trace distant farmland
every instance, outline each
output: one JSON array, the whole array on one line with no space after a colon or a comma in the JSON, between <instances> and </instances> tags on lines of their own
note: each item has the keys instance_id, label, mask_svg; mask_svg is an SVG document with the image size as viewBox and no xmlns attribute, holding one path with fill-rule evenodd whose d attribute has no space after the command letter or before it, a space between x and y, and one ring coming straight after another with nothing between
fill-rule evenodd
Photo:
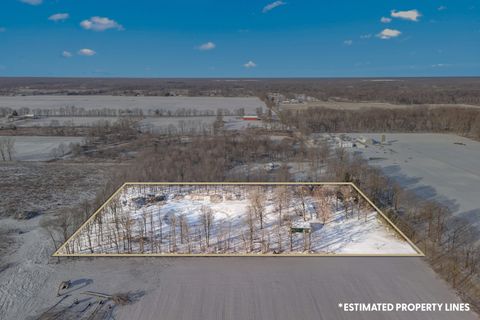
<instances>
[{"instance_id":1,"label":"distant farmland","mask_svg":"<svg viewBox=\"0 0 480 320\"><path fill-rule=\"evenodd\" d=\"M42 114L46 115L49 111L51 116L93 116L97 115L104 116L116 116L115 111L141 111L143 115L162 115L161 112L168 116L177 116L214 115L219 110L233 114L243 112L246 114L255 114L258 108L265 108L264 103L259 99L255 97L170 97L156 96L152 97L110 96L62 96L43 95L39 96L6 96L0 97L0 115L6 116L10 110L15 110L23 114L29 113ZM87 112L94 110L103 110L103 113L95 113Z\"/></svg>"},{"instance_id":2,"label":"distant farmland","mask_svg":"<svg viewBox=\"0 0 480 320\"><path fill-rule=\"evenodd\" d=\"M46 161L55 158L56 152L60 152L59 156L64 156L61 153L68 153L70 150L70 143L81 143L84 138L78 137L64 137L50 136L46 137L38 136L13 136L15 143L15 147L14 160L25 161Z\"/></svg>"}]
</instances>

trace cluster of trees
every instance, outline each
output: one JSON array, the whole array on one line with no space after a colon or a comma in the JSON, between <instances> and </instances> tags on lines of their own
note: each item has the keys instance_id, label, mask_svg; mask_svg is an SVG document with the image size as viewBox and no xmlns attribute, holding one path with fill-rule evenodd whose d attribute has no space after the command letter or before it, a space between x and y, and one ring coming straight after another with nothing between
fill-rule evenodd
<instances>
[{"instance_id":1,"label":"cluster of trees","mask_svg":"<svg viewBox=\"0 0 480 320\"><path fill-rule=\"evenodd\" d=\"M275 92L280 92L288 98L294 98L296 94L302 93L323 101L329 100L355 102L386 102L396 104L463 104L480 105L479 78L394 78L392 79L284 79L272 80L257 84L257 90L261 90L262 85Z\"/></svg>"},{"instance_id":2,"label":"cluster of trees","mask_svg":"<svg viewBox=\"0 0 480 320\"><path fill-rule=\"evenodd\" d=\"M154 117L189 117L212 116L219 114L227 116L241 116L245 115L245 108L239 107L234 109L228 108L206 109L200 109L195 107L189 108L177 108L173 109L159 107L151 109L137 108L110 108L106 107L100 108L88 108L69 106L64 107L40 108L32 108L24 107L20 108L0 107L0 117L5 117L14 113L14 112L19 116L30 114L42 117L118 117L122 116L141 117L145 116Z\"/></svg>"},{"instance_id":3,"label":"cluster of trees","mask_svg":"<svg viewBox=\"0 0 480 320\"><path fill-rule=\"evenodd\" d=\"M194 135L199 134L204 135L213 133L216 126L218 128L223 127L223 120L218 122L211 123L202 119L183 119L164 125L156 125L147 123L140 125L136 125L137 128L143 132L158 135L176 136L177 135Z\"/></svg>"},{"instance_id":4,"label":"cluster of trees","mask_svg":"<svg viewBox=\"0 0 480 320\"><path fill-rule=\"evenodd\" d=\"M6 161L11 161L14 159L15 149L15 139L12 137L4 136L6 137L0 137L0 154L1 160Z\"/></svg>"},{"instance_id":5,"label":"cluster of trees","mask_svg":"<svg viewBox=\"0 0 480 320\"><path fill-rule=\"evenodd\" d=\"M419 107L388 109L374 108L352 110L341 110L317 107L294 112L288 110L282 112L282 119L292 126L307 134L313 132L427 132L452 133L470 137L480 140L480 108L444 107Z\"/></svg>"},{"instance_id":6,"label":"cluster of trees","mask_svg":"<svg viewBox=\"0 0 480 320\"><path fill-rule=\"evenodd\" d=\"M238 252L249 253L312 252L319 249L317 237L307 230L300 234L294 231L298 222L309 222L322 223L324 229L332 221L334 211L344 209L345 219L366 217L372 210L351 186L320 186L310 185L288 186L211 186L207 185L154 187L138 185L130 186L108 204L66 247L66 253L88 252L93 253L230 253ZM179 199L193 199L209 197L212 203L244 200L249 206L240 222L218 217L208 204L203 205L196 219L188 218L182 213L161 210L166 200L172 197ZM149 210L142 210L147 203ZM151 193L155 188L158 193Z\"/></svg>"},{"instance_id":7,"label":"cluster of trees","mask_svg":"<svg viewBox=\"0 0 480 320\"><path fill-rule=\"evenodd\" d=\"M144 145L136 161L121 180L126 181L237 181L288 181L290 177L287 165L271 173L259 163L268 163L292 160L303 156L304 152L294 147L294 141L288 139L281 142L272 141L268 137L257 135L253 133L247 133L240 135L226 132L218 135L200 135L186 138L178 137L173 137L166 139L151 141ZM231 169L241 165L245 170L236 171Z\"/></svg>"},{"instance_id":8,"label":"cluster of trees","mask_svg":"<svg viewBox=\"0 0 480 320\"><path fill-rule=\"evenodd\" d=\"M133 140L139 147L137 160L126 164L111 173L110 177L93 201L84 201L82 205L71 210L66 210L53 220L45 219L43 225L52 238L55 248L62 243L85 222L95 209L99 207L126 181L150 182L165 181L189 182L228 181L292 181L291 176L285 164L277 171L269 173L261 167L257 170L253 170L257 163L262 163L276 161L285 163L300 159L306 156L305 149L298 149L292 139L286 139L279 144L266 137L250 133L246 133L241 135L229 133L217 135L198 135L185 140L178 136L165 139L148 139L137 134ZM115 130L122 130L121 126L116 129L95 128L99 132L91 132L89 136L92 141L115 139ZM239 165L245 166L247 172L231 173L231 169ZM130 133L131 127L127 126L125 130Z\"/></svg>"},{"instance_id":9,"label":"cluster of trees","mask_svg":"<svg viewBox=\"0 0 480 320\"><path fill-rule=\"evenodd\" d=\"M129 108L123 109L102 107L104 108L98 108L86 109L81 107L69 106L64 107L40 108L30 108L26 107L18 108L0 107L0 116L4 117L15 112L20 116L30 114L42 117L115 117L124 115L137 116L143 116L143 110L136 108Z\"/></svg>"},{"instance_id":10,"label":"cluster of trees","mask_svg":"<svg viewBox=\"0 0 480 320\"><path fill-rule=\"evenodd\" d=\"M53 159L60 159L64 157L66 155L71 153L75 156L80 154L82 149L80 144L78 143L74 143L72 142L68 144L62 142L56 147L51 150L50 154Z\"/></svg>"},{"instance_id":11,"label":"cluster of trees","mask_svg":"<svg viewBox=\"0 0 480 320\"><path fill-rule=\"evenodd\" d=\"M139 132L135 127L136 119L132 118L120 118L114 122L106 121L102 121L98 122L93 126L88 128L87 136L85 138L85 143L88 144L100 143L105 144L113 143L121 141L128 141L136 138L139 136Z\"/></svg>"},{"instance_id":12,"label":"cluster of trees","mask_svg":"<svg viewBox=\"0 0 480 320\"><path fill-rule=\"evenodd\" d=\"M245 108L241 107L234 109L225 108L211 109L201 109L193 107L191 108L178 108L174 110L161 108L151 109L147 110L147 116L166 117L189 117L212 116L220 115L227 116L241 116L245 115Z\"/></svg>"}]
</instances>

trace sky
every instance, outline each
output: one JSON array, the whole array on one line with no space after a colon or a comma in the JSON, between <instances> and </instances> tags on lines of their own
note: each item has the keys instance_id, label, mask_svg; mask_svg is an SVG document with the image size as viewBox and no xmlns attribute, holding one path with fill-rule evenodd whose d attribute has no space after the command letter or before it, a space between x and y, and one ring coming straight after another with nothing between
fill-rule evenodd
<instances>
[{"instance_id":1,"label":"sky","mask_svg":"<svg viewBox=\"0 0 480 320\"><path fill-rule=\"evenodd\" d=\"M385 77L426 76L480 76L480 0L425 0L421 1L371 0L266 0L184 0L180 1L146 0L1 0L0 5L0 76L112 77Z\"/></svg>"}]
</instances>

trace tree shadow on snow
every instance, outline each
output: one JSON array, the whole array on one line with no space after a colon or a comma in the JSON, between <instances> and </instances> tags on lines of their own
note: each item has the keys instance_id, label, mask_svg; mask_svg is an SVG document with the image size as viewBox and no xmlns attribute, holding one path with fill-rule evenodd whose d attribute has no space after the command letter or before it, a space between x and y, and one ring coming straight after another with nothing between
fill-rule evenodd
<instances>
[{"instance_id":1,"label":"tree shadow on snow","mask_svg":"<svg viewBox=\"0 0 480 320\"><path fill-rule=\"evenodd\" d=\"M411 177L401 172L401 167L398 165L388 165L390 166L383 167L382 170L385 174L393 179L398 183L404 187L406 188L410 188L419 183L422 179L421 177Z\"/></svg>"},{"instance_id":2,"label":"tree shadow on snow","mask_svg":"<svg viewBox=\"0 0 480 320\"><path fill-rule=\"evenodd\" d=\"M458 214L456 216L461 219L467 222L472 226L478 229L480 229L480 209L472 209L474 210L465 211ZM477 237L480 238L480 235Z\"/></svg>"}]
</instances>

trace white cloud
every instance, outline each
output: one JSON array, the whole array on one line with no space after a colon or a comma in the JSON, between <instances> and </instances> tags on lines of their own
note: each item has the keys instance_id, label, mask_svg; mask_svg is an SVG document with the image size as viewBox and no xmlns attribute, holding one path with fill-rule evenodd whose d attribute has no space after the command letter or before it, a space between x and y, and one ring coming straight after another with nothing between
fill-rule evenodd
<instances>
[{"instance_id":1,"label":"white cloud","mask_svg":"<svg viewBox=\"0 0 480 320\"><path fill-rule=\"evenodd\" d=\"M42 4L43 0L20 0L21 2L32 5L38 5Z\"/></svg>"},{"instance_id":2,"label":"white cloud","mask_svg":"<svg viewBox=\"0 0 480 320\"><path fill-rule=\"evenodd\" d=\"M216 47L215 43L209 41L209 42L204 43L198 46L197 49L202 51L206 51L214 49Z\"/></svg>"},{"instance_id":3,"label":"white cloud","mask_svg":"<svg viewBox=\"0 0 480 320\"><path fill-rule=\"evenodd\" d=\"M67 51L63 51L62 54L63 57L68 58L72 57L73 55L71 52Z\"/></svg>"},{"instance_id":4,"label":"white cloud","mask_svg":"<svg viewBox=\"0 0 480 320\"><path fill-rule=\"evenodd\" d=\"M68 19L69 18L69 14L67 13L56 13L58 14L54 14L49 17L48 20L55 21L55 22L59 21L63 21Z\"/></svg>"},{"instance_id":5,"label":"white cloud","mask_svg":"<svg viewBox=\"0 0 480 320\"><path fill-rule=\"evenodd\" d=\"M363 34L365 35L360 35L360 38L363 39L370 39L372 36L372 34Z\"/></svg>"},{"instance_id":6,"label":"white cloud","mask_svg":"<svg viewBox=\"0 0 480 320\"><path fill-rule=\"evenodd\" d=\"M121 25L115 21L106 17L104 17L94 16L89 19L85 20L80 23L81 27L82 27L87 30L98 31L104 31L109 29L113 29L122 30L124 29L122 25Z\"/></svg>"},{"instance_id":7,"label":"white cloud","mask_svg":"<svg viewBox=\"0 0 480 320\"><path fill-rule=\"evenodd\" d=\"M351 46L353 44L353 40L347 39L349 40L345 40L344 43L343 41L344 45Z\"/></svg>"},{"instance_id":8,"label":"white cloud","mask_svg":"<svg viewBox=\"0 0 480 320\"><path fill-rule=\"evenodd\" d=\"M419 19L422 15L421 14L418 10L414 9L412 10L404 11L400 11L392 10L391 13L391 17L396 18L413 21L419 21Z\"/></svg>"},{"instance_id":9,"label":"white cloud","mask_svg":"<svg viewBox=\"0 0 480 320\"><path fill-rule=\"evenodd\" d=\"M387 17L383 17L379 20L383 23L389 23L393 20L392 19Z\"/></svg>"},{"instance_id":10,"label":"white cloud","mask_svg":"<svg viewBox=\"0 0 480 320\"><path fill-rule=\"evenodd\" d=\"M436 9L439 11L443 11L447 9L447 7L443 5L440 6Z\"/></svg>"},{"instance_id":11,"label":"white cloud","mask_svg":"<svg viewBox=\"0 0 480 320\"><path fill-rule=\"evenodd\" d=\"M389 39L397 37L401 34L401 32L397 30L393 29L387 29L389 28L385 29L378 34L377 33L377 37L381 38L382 39Z\"/></svg>"},{"instance_id":12,"label":"white cloud","mask_svg":"<svg viewBox=\"0 0 480 320\"><path fill-rule=\"evenodd\" d=\"M452 66L450 64L440 63L437 64L434 64L430 66L433 68L440 68Z\"/></svg>"},{"instance_id":13,"label":"white cloud","mask_svg":"<svg viewBox=\"0 0 480 320\"><path fill-rule=\"evenodd\" d=\"M263 9L262 12L265 13L270 11L280 6L286 5L286 2L279 0L280 1L275 1L271 3L266 5Z\"/></svg>"},{"instance_id":14,"label":"white cloud","mask_svg":"<svg viewBox=\"0 0 480 320\"><path fill-rule=\"evenodd\" d=\"M250 60L251 61L249 61L243 65L245 68L253 68L257 66L256 63Z\"/></svg>"},{"instance_id":15,"label":"white cloud","mask_svg":"<svg viewBox=\"0 0 480 320\"><path fill-rule=\"evenodd\" d=\"M79 50L78 53L79 55L86 56L92 56L96 54L96 52L94 50L86 48Z\"/></svg>"}]
</instances>

